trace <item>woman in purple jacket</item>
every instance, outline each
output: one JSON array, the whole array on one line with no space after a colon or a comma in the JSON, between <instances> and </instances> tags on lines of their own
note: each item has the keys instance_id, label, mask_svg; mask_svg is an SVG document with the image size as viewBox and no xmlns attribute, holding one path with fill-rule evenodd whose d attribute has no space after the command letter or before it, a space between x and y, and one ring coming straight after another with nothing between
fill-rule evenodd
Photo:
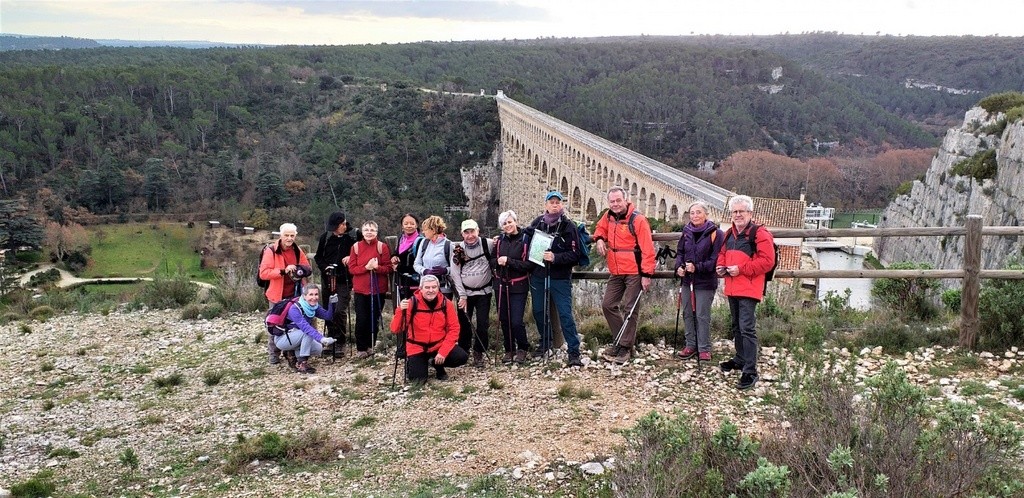
<instances>
[{"instance_id":1,"label":"woman in purple jacket","mask_svg":"<svg viewBox=\"0 0 1024 498\"><path fill-rule=\"evenodd\" d=\"M319 306L320 288L317 284L308 284L303 290L302 296L289 309L287 313L287 332L276 338L275 343L280 350L284 351L290 367L302 374L313 374L315 370L308 362L310 356L320 355L324 346L328 346L335 342L335 338L325 337L313 327L312 323L315 318L320 318L329 322L333 316L334 307L338 299L337 294L332 295L327 310Z\"/></svg>"},{"instance_id":2,"label":"woman in purple jacket","mask_svg":"<svg viewBox=\"0 0 1024 498\"><path fill-rule=\"evenodd\" d=\"M681 276L681 305L683 310L686 347L677 354L680 359L688 359L698 354L699 361L711 361L710 328L712 303L718 284L715 267L719 253L724 242L724 234L715 223L707 219L707 205L700 201L696 201L689 206L689 223L684 227L683 234L678 243L675 263L676 275Z\"/></svg>"}]
</instances>

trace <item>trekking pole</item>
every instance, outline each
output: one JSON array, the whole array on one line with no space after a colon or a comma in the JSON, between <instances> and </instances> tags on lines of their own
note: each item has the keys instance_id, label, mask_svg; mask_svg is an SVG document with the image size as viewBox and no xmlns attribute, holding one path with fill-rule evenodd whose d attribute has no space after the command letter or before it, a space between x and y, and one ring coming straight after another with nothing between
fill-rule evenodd
<instances>
[{"instance_id":1,"label":"trekking pole","mask_svg":"<svg viewBox=\"0 0 1024 498\"><path fill-rule=\"evenodd\" d=\"M376 319L376 309L380 308L377 299L379 288L378 289L379 281L375 272L370 272L370 302L371 314L370 318L371 322L371 328L370 332L371 336L371 343L369 351L371 355L375 352L377 328L379 320Z\"/></svg>"},{"instance_id":2,"label":"trekking pole","mask_svg":"<svg viewBox=\"0 0 1024 498\"><path fill-rule=\"evenodd\" d=\"M628 326L630 320L634 312L636 307L644 292L642 287L636 299L632 305L629 312L625 318L621 327L616 337L615 342L615 346L619 346L619 342L621 339L621 337Z\"/></svg>"},{"instance_id":3,"label":"trekking pole","mask_svg":"<svg viewBox=\"0 0 1024 498\"><path fill-rule=\"evenodd\" d=\"M330 278L331 289L334 295L338 295L337 281L336 277L337 267L335 267L334 271L332 271ZM331 344L331 360L332 364L336 362L336 355L338 344L337 340ZM336 315L332 315L331 321L334 322L336 321ZM325 320L325 329L328 328ZM338 312L338 310L336 309L333 311Z\"/></svg>"},{"instance_id":4,"label":"trekking pole","mask_svg":"<svg viewBox=\"0 0 1024 498\"><path fill-rule=\"evenodd\" d=\"M402 312L401 333L396 340L396 347L395 360L391 387L392 391L395 387L399 357L399 351L397 341L401 341L404 343L406 339L407 329L407 319L406 310L399 310ZM396 305L396 310L400 309Z\"/></svg>"},{"instance_id":5,"label":"trekking pole","mask_svg":"<svg viewBox=\"0 0 1024 498\"><path fill-rule=\"evenodd\" d=\"M550 266L548 262L545 262L545 272L543 312L544 314L544 337L542 337L542 348L545 353L543 360L548 360L553 340L553 336L551 324L550 311Z\"/></svg>"},{"instance_id":6,"label":"trekking pole","mask_svg":"<svg viewBox=\"0 0 1024 498\"><path fill-rule=\"evenodd\" d=\"M701 370L700 347L700 338L698 330L699 323L696 308L696 300L693 283L692 281L689 285L691 300L692 313L693 317L692 322L695 340L697 345L697 353L696 357L698 371Z\"/></svg>"},{"instance_id":7,"label":"trekking pole","mask_svg":"<svg viewBox=\"0 0 1024 498\"><path fill-rule=\"evenodd\" d=\"M678 344L678 333L681 311L681 306L683 286L683 277L680 277L679 282L679 286L677 298L677 312L674 331L672 345L677 346Z\"/></svg>"}]
</instances>

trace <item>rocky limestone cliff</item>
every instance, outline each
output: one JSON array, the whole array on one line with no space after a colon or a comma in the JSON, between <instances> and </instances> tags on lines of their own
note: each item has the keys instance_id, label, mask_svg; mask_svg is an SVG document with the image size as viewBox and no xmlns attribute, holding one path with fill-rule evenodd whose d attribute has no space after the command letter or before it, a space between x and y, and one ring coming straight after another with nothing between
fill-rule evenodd
<instances>
[{"instance_id":1,"label":"rocky limestone cliff","mask_svg":"<svg viewBox=\"0 0 1024 498\"><path fill-rule=\"evenodd\" d=\"M986 126L996 123L1003 114L993 115L978 106L966 113L963 125L948 131L922 182L915 181L910 194L897 197L883 212L881 227L912 227L963 226L968 214L981 215L985 226L1018 226L1024 218L1024 124L1020 121L1007 125L1000 137L982 132ZM925 262L942 269L962 268L963 237L893 237L876 239L876 254L884 264L903 261ZM986 269L1000 269L1013 259L1024 259L1024 238L1013 236L986 236L983 240L982 266ZM979 181L969 176L954 175L951 170L955 164L987 149L995 149L998 167L996 178Z\"/></svg>"},{"instance_id":2,"label":"rocky limestone cliff","mask_svg":"<svg viewBox=\"0 0 1024 498\"><path fill-rule=\"evenodd\" d=\"M479 163L469 169L463 169L461 172L462 188L468 200L468 216L476 220L481 227L484 234L492 234L496 232L500 187L502 156L502 149L499 141L495 147L489 160L485 163Z\"/></svg>"}]
</instances>

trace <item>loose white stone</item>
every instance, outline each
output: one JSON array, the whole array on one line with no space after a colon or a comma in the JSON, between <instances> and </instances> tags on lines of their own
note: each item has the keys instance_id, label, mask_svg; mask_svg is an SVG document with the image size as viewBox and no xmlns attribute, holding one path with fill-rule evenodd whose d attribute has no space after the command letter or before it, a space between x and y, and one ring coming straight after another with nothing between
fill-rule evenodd
<instances>
[{"instance_id":1,"label":"loose white stone","mask_svg":"<svg viewBox=\"0 0 1024 498\"><path fill-rule=\"evenodd\" d=\"M605 470L603 465L598 462L589 462L581 465L580 470L586 474L593 475L598 475L603 474Z\"/></svg>"}]
</instances>

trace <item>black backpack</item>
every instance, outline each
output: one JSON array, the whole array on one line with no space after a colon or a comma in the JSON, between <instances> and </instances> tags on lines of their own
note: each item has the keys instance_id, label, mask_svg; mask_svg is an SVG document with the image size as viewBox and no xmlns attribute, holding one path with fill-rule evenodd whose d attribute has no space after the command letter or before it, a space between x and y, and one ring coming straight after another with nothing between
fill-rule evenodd
<instances>
[{"instance_id":1,"label":"black backpack","mask_svg":"<svg viewBox=\"0 0 1024 498\"><path fill-rule=\"evenodd\" d=\"M256 283L258 287L265 290L269 288L270 281L262 279L259 275L259 268L266 251L272 247L272 243L264 246L257 260L256 268ZM296 261L300 261L300 250L297 244L293 244L292 248L295 254Z\"/></svg>"},{"instance_id":2,"label":"black backpack","mask_svg":"<svg viewBox=\"0 0 1024 498\"><path fill-rule=\"evenodd\" d=\"M773 243L774 255L774 263L772 267L765 275L765 284L767 288L767 282L774 280L774 274L780 263L780 248L777 243ZM762 225L752 224L750 231L749 237L752 243L754 254L748 255L752 258L757 251L757 238L756 240L757 231ZM732 229L726 232L726 240L732 235Z\"/></svg>"}]
</instances>

